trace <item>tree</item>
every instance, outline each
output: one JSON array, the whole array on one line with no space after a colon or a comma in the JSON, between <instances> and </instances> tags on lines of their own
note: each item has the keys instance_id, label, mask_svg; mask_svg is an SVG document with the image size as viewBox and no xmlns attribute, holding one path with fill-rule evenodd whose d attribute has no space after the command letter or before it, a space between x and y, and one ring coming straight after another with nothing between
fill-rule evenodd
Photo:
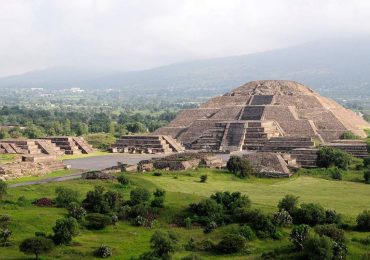
<instances>
[{"instance_id":1,"label":"tree","mask_svg":"<svg viewBox=\"0 0 370 260\"><path fill-rule=\"evenodd\" d=\"M275 225L284 227L289 226L292 224L293 220L289 213L283 209L274 214L273 218L273 222Z\"/></svg>"},{"instance_id":2,"label":"tree","mask_svg":"<svg viewBox=\"0 0 370 260\"><path fill-rule=\"evenodd\" d=\"M309 236L310 228L308 225L304 225L304 224L302 225L294 226L291 232L290 237L290 238L294 245L298 250L303 250L304 248L304 244L308 237Z\"/></svg>"},{"instance_id":3,"label":"tree","mask_svg":"<svg viewBox=\"0 0 370 260\"><path fill-rule=\"evenodd\" d=\"M226 254L236 253L241 251L245 248L246 244L246 239L242 236L238 234L229 234L225 236L224 236L221 241L217 244L216 248L219 253Z\"/></svg>"},{"instance_id":4,"label":"tree","mask_svg":"<svg viewBox=\"0 0 370 260\"><path fill-rule=\"evenodd\" d=\"M148 202L150 198L150 193L147 189L139 187L134 189L130 192L130 201L131 205L136 205L142 203Z\"/></svg>"},{"instance_id":5,"label":"tree","mask_svg":"<svg viewBox=\"0 0 370 260\"><path fill-rule=\"evenodd\" d=\"M59 207L65 207L69 206L72 202L78 202L79 193L78 192L68 188L64 187L58 187L54 190L57 195L55 202L58 208Z\"/></svg>"},{"instance_id":6,"label":"tree","mask_svg":"<svg viewBox=\"0 0 370 260\"><path fill-rule=\"evenodd\" d=\"M8 187L6 182L2 180L0 180L0 202L7 193L7 189Z\"/></svg>"},{"instance_id":7,"label":"tree","mask_svg":"<svg viewBox=\"0 0 370 260\"><path fill-rule=\"evenodd\" d=\"M279 201L278 206L278 207L280 211L283 210L287 211L291 216L297 208L298 202L299 197L292 195L286 195L283 199Z\"/></svg>"},{"instance_id":8,"label":"tree","mask_svg":"<svg viewBox=\"0 0 370 260\"><path fill-rule=\"evenodd\" d=\"M69 204L67 208L68 212L68 216L75 218L77 220L81 220L85 215L86 217L86 210L82 207L81 207L79 203L75 202L73 202Z\"/></svg>"},{"instance_id":9,"label":"tree","mask_svg":"<svg viewBox=\"0 0 370 260\"><path fill-rule=\"evenodd\" d=\"M341 150L332 148L330 147L323 147L319 149L317 160L317 165L320 167L327 168L335 166L341 169L346 170L350 164L352 160L352 156L349 154Z\"/></svg>"},{"instance_id":10,"label":"tree","mask_svg":"<svg viewBox=\"0 0 370 260\"><path fill-rule=\"evenodd\" d=\"M93 191L89 191L86 196L86 197L83 201L83 207L87 210L92 212L101 213L108 213L110 210L109 206L104 197L104 191L105 191L104 187L100 186L95 186Z\"/></svg>"},{"instance_id":11,"label":"tree","mask_svg":"<svg viewBox=\"0 0 370 260\"><path fill-rule=\"evenodd\" d=\"M153 235L151 238L150 243L151 243L151 247L155 256L160 258L163 259L169 259L171 258L171 254L175 251L176 242L177 242L176 238L171 235L170 233L157 230Z\"/></svg>"},{"instance_id":12,"label":"tree","mask_svg":"<svg viewBox=\"0 0 370 260\"><path fill-rule=\"evenodd\" d=\"M319 204L313 203L308 203L306 204L301 204L301 207L294 212L293 217L294 222L298 224L308 224L306 225L314 226L318 224L322 224L326 222L326 212L324 208Z\"/></svg>"},{"instance_id":13,"label":"tree","mask_svg":"<svg viewBox=\"0 0 370 260\"><path fill-rule=\"evenodd\" d=\"M131 123L127 124L127 130L133 133L144 133L148 132L148 131L144 124L140 122L134 122L136 123Z\"/></svg>"},{"instance_id":14,"label":"tree","mask_svg":"<svg viewBox=\"0 0 370 260\"><path fill-rule=\"evenodd\" d=\"M247 177L254 174L255 172L254 168L252 166L249 161L241 157L237 156L231 156L227 163L227 169L235 175L242 178Z\"/></svg>"},{"instance_id":15,"label":"tree","mask_svg":"<svg viewBox=\"0 0 370 260\"><path fill-rule=\"evenodd\" d=\"M32 238L28 238L22 241L19 247L20 251L26 254L33 254L35 255L35 259L38 259L40 254L49 252L53 249L54 245L52 241L51 240L44 237L34 237Z\"/></svg>"},{"instance_id":16,"label":"tree","mask_svg":"<svg viewBox=\"0 0 370 260\"><path fill-rule=\"evenodd\" d=\"M56 221L56 225L53 228L53 229L54 234L53 239L56 245L63 244L69 244L72 240L73 236L76 236L78 233L78 224L75 218L69 217L70 218L59 219Z\"/></svg>"},{"instance_id":17,"label":"tree","mask_svg":"<svg viewBox=\"0 0 370 260\"><path fill-rule=\"evenodd\" d=\"M333 258L333 243L330 238L329 238L325 236L316 236L314 237L309 239L305 242L304 251L307 256L308 260L332 260Z\"/></svg>"},{"instance_id":18,"label":"tree","mask_svg":"<svg viewBox=\"0 0 370 260\"><path fill-rule=\"evenodd\" d=\"M358 215L356 220L357 222L357 226L358 230L369 232L370 230L370 211L368 210L364 210L363 212Z\"/></svg>"}]
</instances>

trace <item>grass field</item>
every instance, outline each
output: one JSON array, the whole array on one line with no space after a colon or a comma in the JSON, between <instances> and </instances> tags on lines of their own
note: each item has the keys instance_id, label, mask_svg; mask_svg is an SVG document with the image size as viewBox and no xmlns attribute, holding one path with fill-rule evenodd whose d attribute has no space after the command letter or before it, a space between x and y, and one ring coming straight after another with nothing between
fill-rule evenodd
<instances>
[{"instance_id":1,"label":"grass field","mask_svg":"<svg viewBox=\"0 0 370 260\"><path fill-rule=\"evenodd\" d=\"M97 151L92 153L87 154L83 154L63 155L58 158L60 160L69 160L85 158L101 156L106 155L112 154L111 153L103 151Z\"/></svg>"},{"instance_id":2,"label":"grass field","mask_svg":"<svg viewBox=\"0 0 370 260\"><path fill-rule=\"evenodd\" d=\"M120 222L115 226L111 226L101 231L91 231L82 229L72 245L59 247L42 259L92 259L92 250L102 244L106 244L113 248L114 257L110 259L128 259L138 256L149 249L149 240L155 229L172 229L180 235L179 247L173 259L178 259L189 254L182 247L191 236L198 240L209 238L215 241L219 240L226 232L232 231L235 225L224 226L209 234L204 234L200 228L187 229L183 228L171 228L169 223L176 212L190 203L195 202L217 191L239 191L249 196L252 201L254 207L259 208L266 212L276 211L276 204L285 194L294 194L300 197L300 202L318 202L327 208L334 209L344 215L346 222L353 225L355 216L365 209L369 209L370 186L359 182L339 181L328 180L321 178L305 176L299 176L288 179L263 179L253 178L241 180L223 171L201 169L192 171L176 173L165 173L157 178L150 173L129 175L133 186L140 186L153 190L157 187L164 188L167 192L165 207L154 229L135 227L126 222ZM129 198L129 189L123 188L114 181L73 180L61 183L53 183L15 188L10 189L0 209L0 214L7 214L12 217L11 228L13 235L11 240L15 246L0 249L0 259L29 259L18 251L18 245L22 239L32 236L36 230L50 233L56 219L64 217L66 213L66 209L52 208L39 208L30 204L33 199L44 197L55 198L54 190L58 186L65 186L79 191L81 201L87 192L93 189L94 185L102 185L108 189L116 190L122 192L125 199ZM248 243L249 255L220 256L199 252L202 257L208 259L259 259L262 252L276 248L282 248L291 244L288 238L289 230L283 230L286 234L283 240L256 240ZM370 250L361 244L349 240L354 237L367 237L370 233L346 232L349 250L349 255L347 259L360 259L361 255ZM24 206L17 205L17 199L23 195L28 201ZM208 177L207 183L199 183L199 176L206 173Z\"/></svg>"}]
</instances>

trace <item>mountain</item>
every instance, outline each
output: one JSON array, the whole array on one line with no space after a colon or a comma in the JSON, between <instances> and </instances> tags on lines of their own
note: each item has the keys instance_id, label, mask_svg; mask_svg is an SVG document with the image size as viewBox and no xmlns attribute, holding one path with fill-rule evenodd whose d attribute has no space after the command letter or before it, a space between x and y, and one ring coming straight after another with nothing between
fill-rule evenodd
<instances>
[{"instance_id":1,"label":"mountain","mask_svg":"<svg viewBox=\"0 0 370 260\"><path fill-rule=\"evenodd\" d=\"M196 96L200 95L207 96L218 94L249 81L263 79L286 79L298 81L311 87L325 95L365 95L370 96L370 37L360 39L339 39L308 43L303 45L253 54L193 61L173 64L152 69L139 71L112 73L83 73L82 71L76 76L76 72L72 68L69 73L51 73L47 70L29 73L0 79L0 87L42 87L46 88L77 87L94 89L99 88L117 88L127 91L134 91L138 93Z\"/></svg>"}]
</instances>

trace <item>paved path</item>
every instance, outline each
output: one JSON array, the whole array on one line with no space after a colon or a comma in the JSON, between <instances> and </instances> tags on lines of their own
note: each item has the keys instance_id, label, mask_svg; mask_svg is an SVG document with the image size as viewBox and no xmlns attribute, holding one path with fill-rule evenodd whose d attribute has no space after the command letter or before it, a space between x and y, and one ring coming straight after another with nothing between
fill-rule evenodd
<instances>
[{"instance_id":1,"label":"paved path","mask_svg":"<svg viewBox=\"0 0 370 260\"><path fill-rule=\"evenodd\" d=\"M9 185L10 188L26 186L40 184L55 182L60 182L70 180L77 179L81 178L82 172L78 172L80 173L76 173L62 176L58 177L54 177L42 179L41 180L29 181L13 184Z\"/></svg>"},{"instance_id":2,"label":"paved path","mask_svg":"<svg viewBox=\"0 0 370 260\"><path fill-rule=\"evenodd\" d=\"M83 158L79 159L66 160L62 161L69 166L70 164L72 169L95 170L101 170L112 166L116 166L118 162L129 164L136 164L142 160L148 160L152 158L158 158L166 155L160 154L153 155L149 154L111 154L107 155L92 157Z\"/></svg>"}]
</instances>

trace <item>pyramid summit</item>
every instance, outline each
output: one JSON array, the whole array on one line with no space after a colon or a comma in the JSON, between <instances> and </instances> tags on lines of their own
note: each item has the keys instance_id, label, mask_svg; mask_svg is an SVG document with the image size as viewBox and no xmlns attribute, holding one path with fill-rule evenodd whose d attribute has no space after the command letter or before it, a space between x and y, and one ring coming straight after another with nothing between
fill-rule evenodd
<instances>
[{"instance_id":1,"label":"pyramid summit","mask_svg":"<svg viewBox=\"0 0 370 260\"><path fill-rule=\"evenodd\" d=\"M251 81L223 95L211 99L199 108L184 110L179 113L175 119L166 126L157 130L153 134L162 135L168 135L182 143L187 149L224 150L277 150L273 147L287 148L304 148L313 147L313 141L317 140L321 143L336 143L344 133L350 131L361 137L367 137L364 129L370 128L370 124L352 111L345 108L334 101L321 95L302 84L293 81L277 80Z\"/></svg>"}]
</instances>

